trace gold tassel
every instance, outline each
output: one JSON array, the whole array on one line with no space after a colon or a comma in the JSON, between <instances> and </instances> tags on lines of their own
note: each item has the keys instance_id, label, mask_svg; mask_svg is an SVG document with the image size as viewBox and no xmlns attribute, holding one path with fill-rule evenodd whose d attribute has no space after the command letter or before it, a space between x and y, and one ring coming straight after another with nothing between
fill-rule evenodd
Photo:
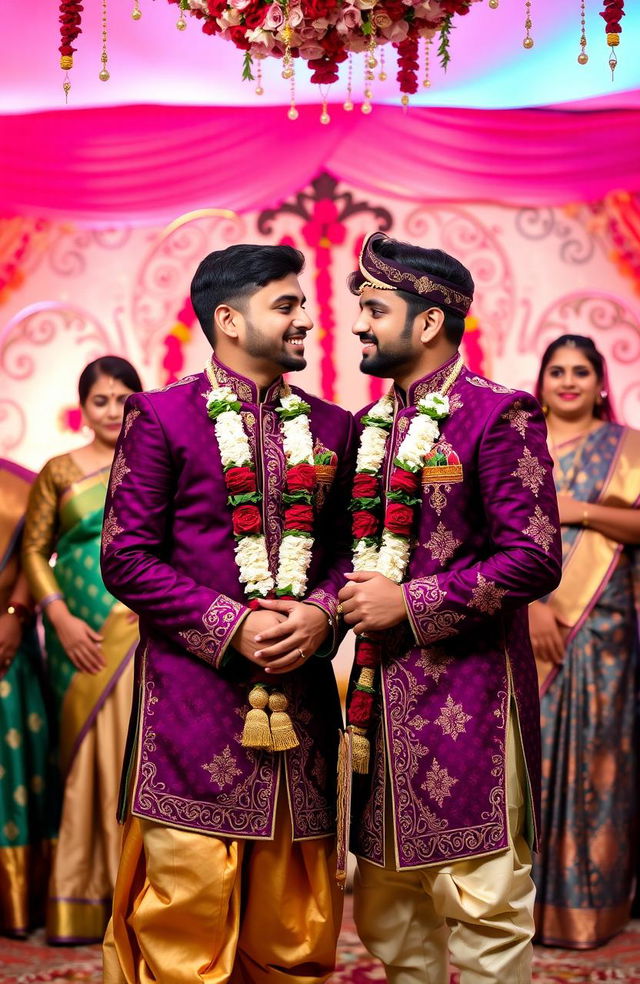
<instances>
[{"instance_id":1,"label":"gold tassel","mask_svg":"<svg viewBox=\"0 0 640 984\"><path fill-rule=\"evenodd\" d=\"M350 824L352 781L352 751L351 732L340 733L338 754L337 777L337 833L336 856L336 880L340 888L344 890L347 876Z\"/></svg>"},{"instance_id":2,"label":"gold tassel","mask_svg":"<svg viewBox=\"0 0 640 984\"><path fill-rule=\"evenodd\" d=\"M272 739L268 716L265 709L269 701L269 696L264 686L256 685L251 690L248 697L251 708L248 712L245 719L241 742L244 747L267 749L272 749Z\"/></svg>"},{"instance_id":3,"label":"gold tassel","mask_svg":"<svg viewBox=\"0 0 640 984\"><path fill-rule=\"evenodd\" d=\"M365 775L369 772L370 750L370 744L363 729L351 726L349 729L352 737L352 759L353 771L359 774Z\"/></svg>"},{"instance_id":4,"label":"gold tassel","mask_svg":"<svg viewBox=\"0 0 640 984\"><path fill-rule=\"evenodd\" d=\"M270 723L271 727L272 749L276 751L284 751L298 746L299 742L294 730L290 716L286 712L288 705L287 697L282 692L274 691L269 697L268 701L271 712Z\"/></svg>"}]
</instances>

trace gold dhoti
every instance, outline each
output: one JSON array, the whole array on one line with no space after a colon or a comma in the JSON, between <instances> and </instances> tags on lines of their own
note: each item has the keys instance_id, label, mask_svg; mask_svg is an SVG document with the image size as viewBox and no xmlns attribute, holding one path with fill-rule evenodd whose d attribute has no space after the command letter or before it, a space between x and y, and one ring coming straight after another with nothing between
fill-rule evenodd
<instances>
[{"instance_id":1,"label":"gold dhoti","mask_svg":"<svg viewBox=\"0 0 640 984\"><path fill-rule=\"evenodd\" d=\"M460 984L528 984L531 979L532 940L534 933L533 913L535 890L531 877L531 853L523 833L526 813L524 796L525 770L516 718L512 713L509 724L507 746L507 793L509 824L509 848L499 854L406 871L381 868L359 858L354 887L354 915L359 934L366 947L383 962L389 984L445 984L449 981L447 949L455 966L460 972ZM386 846L387 863L395 856L390 836ZM387 832L393 834L392 822L386 824Z\"/></svg>"},{"instance_id":2,"label":"gold dhoti","mask_svg":"<svg viewBox=\"0 0 640 984\"><path fill-rule=\"evenodd\" d=\"M182 831L133 817L128 819L114 900L113 917L106 934L104 946L104 984L254 984L318 984L327 980L333 970L342 913L342 897L335 878L335 843L333 837L293 842L286 796L280 796L273 841L247 841L219 838Z\"/></svg>"}]
</instances>

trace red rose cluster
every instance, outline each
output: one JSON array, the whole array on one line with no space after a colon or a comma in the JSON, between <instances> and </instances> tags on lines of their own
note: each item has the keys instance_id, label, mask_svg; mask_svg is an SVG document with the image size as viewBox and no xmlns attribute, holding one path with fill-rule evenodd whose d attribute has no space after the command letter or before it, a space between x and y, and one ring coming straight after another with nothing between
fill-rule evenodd
<instances>
[{"instance_id":1,"label":"red rose cluster","mask_svg":"<svg viewBox=\"0 0 640 984\"><path fill-rule=\"evenodd\" d=\"M605 20L607 34L619 34L622 32L621 19L624 15L624 0L604 0L604 9L600 12L600 16Z\"/></svg>"},{"instance_id":2,"label":"red rose cluster","mask_svg":"<svg viewBox=\"0 0 640 984\"><path fill-rule=\"evenodd\" d=\"M59 20L61 25L60 30L61 43L59 49L61 57L71 58L76 49L72 46L74 41L81 32L81 13L83 10L83 4L77 0L61 0Z\"/></svg>"},{"instance_id":3,"label":"red rose cluster","mask_svg":"<svg viewBox=\"0 0 640 984\"><path fill-rule=\"evenodd\" d=\"M315 469L313 465L305 463L288 467L286 474L286 486L289 494L302 494L299 501L289 502L286 506L284 512L284 529L309 533L313 531L314 515L312 504L312 496L316 481Z\"/></svg>"}]
</instances>

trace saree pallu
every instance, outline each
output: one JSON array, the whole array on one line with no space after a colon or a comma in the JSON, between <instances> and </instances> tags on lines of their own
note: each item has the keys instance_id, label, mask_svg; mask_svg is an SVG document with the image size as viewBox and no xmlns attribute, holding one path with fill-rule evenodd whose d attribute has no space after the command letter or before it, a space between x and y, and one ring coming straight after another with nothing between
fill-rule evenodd
<instances>
[{"instance_id":1,"label":"saree pallu","mask_svg":"<svg viewBox=\"0 0 640 984\"><path fill-rule=\"evenodd\" d=\"M52 766L49 750L49 729L48 710L44 696L45 684L40 650L34 628L24 628L20 645L9 668L0 682L0 932L20 937L43 921L49 858L55 830L50 798L52 793ZM19 571L18 546L29 489L35 476L11 462L0 459L0 606L5 607L10 598Z\"/></svg>"},{"instance_id":2,"label":"saree pallu","mask_svg":"<svg viewBox=\"0 0 640 984\"><path fill-rule=\"evenodd\" d=\"M537 891L536 920L538 941L551 945L576 948L599 946L622 929L629 918L637 837L637 765L635 748L637 628L634 600L634 551L607 539L595 531L566 526L563 530L563 582L548 600L566 631L564 663L550 672L541 687L542 763L542 850L533 867ZM582 464L569 491L579 501L634 507L640 494L640 435L608 423L589 437L582 453ZM566 475L570 472L574 450L560 460Z\"/></svg>"},{"instance_id":3,"label":"saree pallu","mask_svg":"<svg viewBox=\"0 0 640 984\"><path fill-rule=\"evenodd\" d=\"M133 654L137 640L137 624L131 613L107 592L101 580L99 561L105 486L86 479L61 508L61 519L66 531L57 542L56 578L71 613L85 621L103 636L102 648L107 666L96 675L76 671L46 619L46 642L50 677L59 715L59 762L64 784L64 791L58 842L50 878L46 925L48 942L64 943L101 941L109 918L122 836L116 820L117 797L131 702L133 674Z\"/></svg>"}]
</instances>

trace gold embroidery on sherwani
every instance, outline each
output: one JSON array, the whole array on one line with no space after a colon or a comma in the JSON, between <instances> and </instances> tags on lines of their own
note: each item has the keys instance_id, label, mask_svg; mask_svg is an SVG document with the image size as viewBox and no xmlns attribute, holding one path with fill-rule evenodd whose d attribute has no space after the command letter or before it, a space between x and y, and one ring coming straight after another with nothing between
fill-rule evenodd
<instances>
[{"instance_id":1,"label":"gold embroidery on sherwani","mask_svg":"<svg viewBox=\"0 0 640 984\"><path fill-rule=\"evenodd\" d=\"M215 665L221 654L220 649L227 638L230 625L235 622L243 610L243 606L231 599L218 598L202 616L202 622L206 630L204 633L196 629L192 629L179 632L179 636L184 640L188 651L209 663Z\"/></svg>"},{"instance_id":2,"label":"gold embroidery on sherwani","mask_svg":"<svg viewBox=\"0 0 640 984\"><path fill-rule=\"evenodd\" d=\"M471 598L469 602L470 607L473 607L484 613L491 615L498 611L502 604L502 598L508 593L506 589L499 588L495 582L478 573L477 576L477 585L472 591Z\"/></svg>"},{"instance_id":3,"label":"gold embroidery on sherwani","mask_svg":"<svg viewBox=\"0 0 640 984\"><path fill-rule=\"evenodd\" d=\"M532 415L531 411L522 410L522 401L516 400L510 409L501 415L501 419L509 422L511 426L525 439L528 422Z\"/></svg>"},{"instance_id":4,"label":"gold embroidery on sherwani","mask_svg":"<svg viewBox=\"0 0 640 984\"><path fill-rule=\"evenodd\" d=\"M433 492L429 499L429 503L439 517L442 513L447 504L447 495L444 494L451 492L451 486L447 484L443 486L439 485L434 486ZM432 486L428 485L422 487L427 491Z\"/></svg>"},{"instance_id":5,"label":"gold embroidery on sherwani","mask_svg":"<svg viewBox=\"0 0 640 984\"><path fill-rule=\"evenodd\" d=\"M538 458L531 454L526 446L523 451L523 456L518 459L518 468L510 474L514 477L518 477L521 481L523 488L528 488L537 497L547 471L540 463Z\"/></svg>"},{"instance_id":6,"label":"gold embroidery on sherwani","mask_svg":"<svg viewBox=\"0 0 640 984\"><path fill-rule=\"evenodd\" d=\"M141 414L141 410L137 407L128 412L124 425L123 437L124 435L125 439L128 435L131 428L136 420Z\"/></svg>"},{"instance_id":7,"label":"gold embroidery on sherwani","mask_svg":"<svg viewBox=\"0 0 640 984\"><path fill-rule=\"evenodd\" d=\"M547 554L557 529L551 523L548 517L542 511L540 506L536 505L533 516L529 516L529 525L522 531L544 549Z\"/></svg>"},{"instance_id":8,"label":"gold embroidery on sherwani","mask_svg":"<svg viewBox=\"0 0 640 984\"><path fill-rule=\"evenodd\" d=\"M466 723L470 720L472 716L465 713L461 703L455 703L451 695L448 695L446 702L440 709L440 715L434 722L441 727L444 735L449 735L455 741L457 741L458 736L466 731Z\"/></svg>"},{"instance_id":9,"label":"gold embroidery on sherwani","mask_svg":"<svg viewBox=\"0 0 640 984\"><path fill-rule=\"evenodd\" d=\"M406 582L405 587L411 603L409 609L410 621L419 633L416 637L437 634L442 640L456 633L455 625L463 618L461 614L449 610L439 611L447 592L439 587L437 575L430 575L425 577Z\"/></svg>"},{"instance_id":10,"label":"gold embroidery on sherwani","mask_svg":"<svg viewBox=\"0 0 640 984\"><path fill-rule=\"evenodd\" d=\"M282 501L280 491L283 485L286 472L286 459L284 454L280 424L277 413L263 413L263 427L262 436L263 446L264 488L263 503L264 525L270 569L276 572L278 568L280 543L282 538L283 524Z\"/></svg>"},{"instance_id":11,"label":"gold embroidery on sherwani","mask_svg":"<svg viewBox=\"0 0 640 984\"><path fill-rule=\"evenodd\" d=\"M439 522L436 530L432 532L430 539L424 545L430 552L433 559L444 563L451 558L457 548L461 545L461 541L455 538L452 532L446 528L442 522Z\"/></svg>"},{"instance_id":12,"label":"gold embroidery on sherwani","mask_svg":"<svg viewBox=\"0 0 640 984\"><path fill-rule=\"evenodd\" d=\"M236 376L229 373L218 363L214 361L210 366L215 376L218 386L227 386L235 392L241 402L253 402L253 393L250 385L244 382Z\"/></svg>"},{"instance_id":13,"label":"gold embroidery on sherwani","mask_svg":"<svg viewBox=\"0 0 640 984\"><path fill-rule=\"evenodd\" d=\"M497 394L507 394L516 392L512 389L477 376L473 377L467 377L467 382L476 387L488 389Z\"/></svg>"},{"instance_id":14,"label":"gold embroidery on sherwani","mask_svg":"<svg viewBox=\"0 0 640 984\"><path fill-rule=\"evenodd\" d=\"M430 797L442 808L444 799L452 795L451 789L459 780L450 775L445 767L441 767L434 756L431 770L427 774L426 782L422 784L422 788L426 789Z\"/></svg>"},{"instance_id":15,"label":"gold embroidery on sherwani","mask_svg":"<svg viewBox=\"0 0 640 984\"><path fill-rule=\"evenodd\" d=\"M303 763L312 760L313 739L307 727L301 727L296 733L299 740L299 746L287 751L287 766L288 788L293 813L298 823L305 831L305 837L321 836L330 830L335 821L335 804L327 799L322 790L321 775L326 773L326 763L321 752L317 749L314 761L314 776L318 785L310 782L304 771ZM309 723L311 716L303 707L297 695L287 688L285 693L289 701L292 720L304 725Z\"/></svg>"},{"instance_id":16,"label":"gold embroidery on sherwani","mask_svg":"<svg viewBox=\"0 0 640 984\"><path fill-rule=\"evenodd\" d=\"M112 496L125 477L132 470L126 464L126 458L123 450L121 447L112 465L110 483L110 491Z\"/></svg>"},{"instance_id":17,"label":"gold embroidery on sherwani","mask_svg":"<svg viewBox=\"0 0 640 984\"><path fill-rule=\"evenodd\" d=\"M452 656L448 656L441 647L429 647L421 650L421 654L417 661L417 665L425 670L425 674L433 679L435 683L439 683L440 677L447 674L447 667L454 661Z\"/></svg>"},{"instance_id":18,"label":"gold embroidery on sherwani","mask_svg":"<svg viewBox=\"0 0 640 984\"><path fill-rule=\"evenodd\" d=\"M154 693L153 681L143 682L143 690L147 695L140 767L134 805L132 812L136 815L148 816L182 829L208 829L212 831L232 830L231 836L252 837L264 833L269 817L270 791L274 783L273 770L267 756L256 756L251 749L244 749L245 756L253 767L243 782L234 786L228 791L217 794L215 803L209 803L170 794L164 782L156 781L157 769L150 756L156 749L156 733L150 720L155 714L154 705L161 701Z\"/></svg>"},{"instance_id":19,"label":"gold embroidery on sherwani","mask_svg":"<svg viewBox=\"0 0 640 984\"><path fill-rule=\"evenodd\" d=\"M166 385L166 386L144 391L148 393L160 393L181 386L186 385L198 379L198 375L189 375Z\"/></svg>"},{"instance_id":20,"label":"gold embroidery on sherwani","mask_svg":"<svg viewBox=\"0 0 640 984\"><path fill-rule=\"evenodd\" d=\"M236 759L231 753L229 744L227 745L221 755L213 756L212 761L208 763L203 764L202 768L210 774L210 781L218 785L220 790L225 786L232 784L237 776L241 775L242 771L236 767Z\"/></svg>"},{"instance_id":21,"label":"gold embroidery on sherwani","mask_svg":"<svg viewBox=\"0 0 640 984\"><path fill-rule=\"evenodd\" d=\"M119 526L113 506L111 506L103 527L102 540L102 548L103 552L106 551L113 541L116 536L123 532L123 528Z\"/></svg>"}]
</instances>

